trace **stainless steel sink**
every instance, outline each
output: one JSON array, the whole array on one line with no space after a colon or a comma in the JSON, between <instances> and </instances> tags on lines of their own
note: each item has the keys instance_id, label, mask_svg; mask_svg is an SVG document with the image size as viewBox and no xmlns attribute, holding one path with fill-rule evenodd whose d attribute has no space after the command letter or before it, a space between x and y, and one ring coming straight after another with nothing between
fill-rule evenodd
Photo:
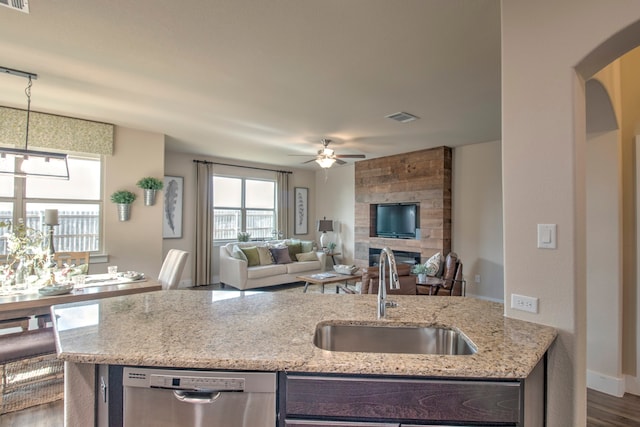
<instances>
[{"instance_id":1,"label":"stainless steel sink","mask_svg":"<svg viewBox=\"0 0 640 427\"><path fill-rule=\"evenodd\" d=\"M316 327L314 338L314 345L324 350L346 352L395 353L412 354L467 355L475 354L476 348L461 333L456 330L438 327L408 326L386 326L319 323Z\"/></svg>"}]
</instances>

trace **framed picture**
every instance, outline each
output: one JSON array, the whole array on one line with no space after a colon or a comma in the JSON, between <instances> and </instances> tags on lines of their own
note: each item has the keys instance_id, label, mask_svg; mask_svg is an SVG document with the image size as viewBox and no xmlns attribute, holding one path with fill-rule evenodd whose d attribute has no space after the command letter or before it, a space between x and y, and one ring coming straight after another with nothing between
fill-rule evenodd
<instances>
[{"instance_id":1,"label":"framed picture","mask_svg":"<svg viewBox=\"0 0 640 427\"><path fill-rule=\"evenodd\" d=\"M298 187L294 187L294 218L295 222L294 227L294 235L303 235L308 234L308 188Z\"/></svg>"},{"instance_id":2,"label":"framed picture","mask_svg":"<svg viewBox=\"0 0 640 427\"><path fill-rule=\"evenodd\" d=\"M165 176L163 190L164 199L163 214L163 238L182 238L182 223L183 201L183 177L173 176Z\"/></svg>"}]
</instances>

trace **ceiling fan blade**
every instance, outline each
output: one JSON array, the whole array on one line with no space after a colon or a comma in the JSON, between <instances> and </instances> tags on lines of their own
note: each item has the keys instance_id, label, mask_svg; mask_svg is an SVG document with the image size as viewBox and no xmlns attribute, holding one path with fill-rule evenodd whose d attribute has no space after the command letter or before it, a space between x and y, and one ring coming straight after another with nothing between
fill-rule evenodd
<instances>
[{"instance_id":1,"label":"ceiling fan blade","mask_svg":"<svg viewBox=\"0 0 640 427\"><path fill-rule=\"evenodd\" d=\"M301 163L304 164L310 163L316 161L316 159L314 158L307 161Z\"/></svg>"},{"instance_id":2,"label":"ceiling fan blade","mask_svg":"<svg viewBox=\"0 0 640 427\"><path fill-rule=\"evenodd\" d=\"M355 154L339 154L335 156L338 158L363 158L367 157L365 155Z\"/></svg>"},{"instance_id":3,"label":"ceiling fan blade","mask_svg":"<svg viewBox=\"0 0 640 427\"><path fill-rule=\"evenodd\" d=\"M339 165L342 165L348 163L344 161L339 159L336 159L335 163Z\"/></svg>"}]
</instances>

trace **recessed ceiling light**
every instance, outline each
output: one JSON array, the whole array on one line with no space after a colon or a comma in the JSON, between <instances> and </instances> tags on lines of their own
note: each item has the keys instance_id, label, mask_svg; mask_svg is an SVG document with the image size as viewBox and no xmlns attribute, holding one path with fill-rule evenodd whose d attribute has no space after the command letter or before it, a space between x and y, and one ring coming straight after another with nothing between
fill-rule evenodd
<instances>
[{"instance_id":1,"label":"recessed ceiling light","mask_svg":"<svg viewBox=\"0 0 640 427\"><path fill-rule=\"evenodd\" d=\"M384 117L403 123L405 123L413 121L419 119L419 117L413 115L405 112L397 112Z\"/></svg>"}]
</instances>

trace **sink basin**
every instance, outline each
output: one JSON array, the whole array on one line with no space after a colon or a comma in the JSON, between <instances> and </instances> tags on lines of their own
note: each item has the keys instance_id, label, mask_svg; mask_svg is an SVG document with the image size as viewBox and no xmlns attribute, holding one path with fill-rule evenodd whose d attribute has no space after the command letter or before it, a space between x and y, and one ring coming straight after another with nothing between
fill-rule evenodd
<instances>
[{"instance_id":1,"label":"sink basin","mask_svg":"<svg viewBox=\"0 0 640 427\"><path fill-rule=\"evenodd\" d=\"M438 327L408 326L382 326L320 323L316 327L314 338L314 345L324 350L346 352L395 353L412 354L465 355L475 354L476 348L461 333L456 330Z\"/></svg>"}]
</instances>

